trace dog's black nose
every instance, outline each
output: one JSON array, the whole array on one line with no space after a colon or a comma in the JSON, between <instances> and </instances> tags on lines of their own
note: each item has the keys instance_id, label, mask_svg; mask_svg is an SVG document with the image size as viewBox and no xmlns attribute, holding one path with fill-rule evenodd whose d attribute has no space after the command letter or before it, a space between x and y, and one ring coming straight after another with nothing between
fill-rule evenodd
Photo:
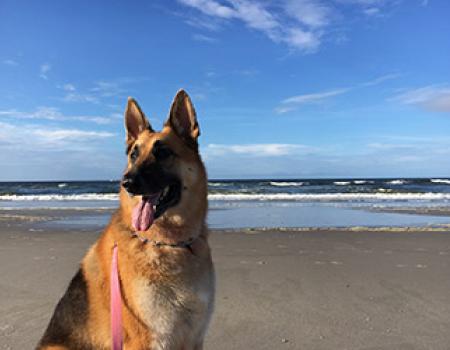
<instances>
[{"instance_id":1,"label":"dog's black nose","mask_svg":"<svg viewBox=\"0 0 450 350\"><path fill-rule=\"evenodd\" d=\"M123 187L127 190L129 190L133 187L134 183L134 181L132 177L127 174L123 176L122 183L121 183Z\"/></svg>"}]
</instances>

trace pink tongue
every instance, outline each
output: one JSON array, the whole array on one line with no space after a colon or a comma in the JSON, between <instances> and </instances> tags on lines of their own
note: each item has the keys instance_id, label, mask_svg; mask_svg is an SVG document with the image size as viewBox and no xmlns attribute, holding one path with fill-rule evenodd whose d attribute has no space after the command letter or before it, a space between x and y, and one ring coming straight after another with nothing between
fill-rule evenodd
<instances>
[{"instance_id":1,"label":"pink tongue","mask_svg":"<svg viewBox=\"0 0 450 350\"><path fill-rule=\"evenodd\" d=\"M155 198L145 198L143 197L138 205L133 209L132 216L132 224L135 230L140 231L145 231L152 225L154 218L154 210L152 200Z\"/></svg>"}]
</instances>

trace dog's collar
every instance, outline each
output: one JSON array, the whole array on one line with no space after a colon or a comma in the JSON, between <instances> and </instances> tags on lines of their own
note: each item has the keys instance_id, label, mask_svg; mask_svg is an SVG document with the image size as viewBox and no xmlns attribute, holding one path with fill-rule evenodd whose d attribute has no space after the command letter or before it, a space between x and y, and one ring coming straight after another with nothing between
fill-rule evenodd
<instances>
[{"instance_id":1,"label":"dog's collar","mask_svg":"<svg viewBox=\"0 0 450 350\"><path fill-rule=\"evenodd\" d=\"M192 245L198 237L192 237L187 240L181 241L179 241L175 243L169 243L161 241L158 241L147 238L140 235L136 232L132 232L132 234L131 234L133 238L137 238L143 242L145 244L150 244L156 247L163 247L182 248L189 249L192 253Z\"/></svg>"}]
</instances>

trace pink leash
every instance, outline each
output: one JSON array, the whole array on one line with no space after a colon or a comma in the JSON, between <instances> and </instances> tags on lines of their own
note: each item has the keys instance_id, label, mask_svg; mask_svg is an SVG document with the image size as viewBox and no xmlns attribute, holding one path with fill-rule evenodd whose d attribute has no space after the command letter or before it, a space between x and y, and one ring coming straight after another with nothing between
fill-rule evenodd
<instances>
[{"instance_id":1,"label":"pink leash","mask_svg":"<svg viewBox=\"0 0 450 350\"><path fill-rule=\"evenodd\" d=\"M110 289L111 293L110 297L111 323L112 347L112 350L122 350L123 343L122 332L122 311L121 307L122 305L120 285L118 269L118 247L116 242L113 248L113 252L111 268L111 272Z\"/></svg>"}]
</instances>

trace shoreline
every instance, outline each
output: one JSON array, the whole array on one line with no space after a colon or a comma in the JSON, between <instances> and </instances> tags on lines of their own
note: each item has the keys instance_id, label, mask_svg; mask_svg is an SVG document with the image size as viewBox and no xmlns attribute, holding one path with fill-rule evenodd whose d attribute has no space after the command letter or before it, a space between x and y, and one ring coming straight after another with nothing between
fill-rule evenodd
<instances>
[{"instance_id":1,"label":"shoreline","mask_svg":"<svg viewBox=\"0 0 450 350\"><path fill-rule=\"evenodd\" d=\"M111 214L117 209L107 208L60 208L56 209L40 208L29 208L25 209L9 208L8 209L0 208L0 222L9 227L16 225L25 226L32 230L44 231L54 231L76 229L85 230L95 230L102 229L107 223ZM412 214L414 215L435 216L438 212L440 217L449 217L449 223L418 225L384 225L381 223L378 225L357 225L337 226L333 225L313 226L285 226L281 225L271 226L215 227L210 226L210 230L214 231L233 232L245 232L250 234L254 234L258 232L274 231L283 232L289 231L294 232L315 232L322 231L361 232L363 231L370 232L444 232L450 229L450 207L446 211L442 208L430 209L421 208L414 210L400 208L386 209L377 209L353 208L356 210L371 211L375 211L379 213L399 213L407 215ZM212 211L223 210L221 209L209 209Z\"/></svg>"}]
</instances>

